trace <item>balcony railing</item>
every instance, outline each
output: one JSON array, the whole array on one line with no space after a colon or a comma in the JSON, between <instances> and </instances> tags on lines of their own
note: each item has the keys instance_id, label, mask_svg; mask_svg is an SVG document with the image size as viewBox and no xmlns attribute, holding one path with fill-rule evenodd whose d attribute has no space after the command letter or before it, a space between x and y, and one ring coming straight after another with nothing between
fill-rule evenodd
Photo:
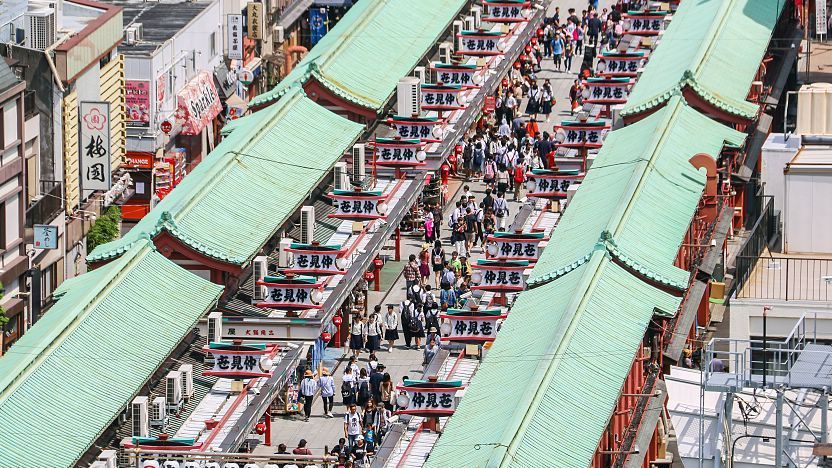
<instances>
[{"instance_id":1,"label":"balcony railing","mask_svg":"<svg viewBox=\"0 0 832 468\"><path fill-rule=\"evenodd\" d=\"M736 298L765 299L771 299L787 301L819 301L824 302L832 300L832 259L826 258L814 258L780 255L763 256L759 257L736 257L737 272L746 271L742 277L742 285L737 288Z\"/></svg>"},{"instance_id":2,"label":"balcony railing","mask_svg":"<svg viewBox=\"0 0 832 468\"><path fill-rule=\"evenodd\" d=\"M40 198L33 202L26 212L26 227L30 228L37 224L47 224L54 219L61 210L63 205L63 193L61 181L41 181L41 193Z\"/></svg>"}]
</instances>

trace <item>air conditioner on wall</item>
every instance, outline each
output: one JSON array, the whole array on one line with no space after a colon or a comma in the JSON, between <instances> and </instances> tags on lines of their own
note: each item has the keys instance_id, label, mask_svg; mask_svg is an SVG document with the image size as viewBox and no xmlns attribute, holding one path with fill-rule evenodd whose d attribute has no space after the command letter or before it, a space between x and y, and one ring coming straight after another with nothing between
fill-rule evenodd
<instances>
[{"instance_id":1,"label":"air conditioner on wall","mask_svg":"<svg viewBox=\"0 0 832 468\"><path fill-rule=\"evenodd\" d=\"M256 256L252 262L252 302L257 302L265 300L267 291L265 287L257 284L257 281L261 281L268 273L268 256Z\"/></svg>"},{"instance_id":2,"label":"air conditioner on wall","mask_svg":"<svg viewBox=\"0 0 832 468\"><path fill-rule=\"evenodd\" d=\"M452 24L452 40L453 48L454 52L461 50L461 41L462 39L460 35L463 29L464 23L460 20L455 20Z\"/></svg>"},{"instance_id":3,"label":"air conditioner on wall","mask_svg":"<svg viewBox=\"0 0 832 468\"><path fill-rule=\"evenodd\" d=\"M160 428L163 430L167 425L169 417L168 419L165 397L157 396L153 400L150 410L150 422L151 426Z\"/></svg>"},{"instance_id":4,"label":"air conditioner on wall","mask_svg":"<svg viewBox=\"0 0 832 468\"><path fill-rule=\"evenodd\" d=\"M483 9L482 6L474 5L471 9L471 14L474 18L474 29L480 29L482 22L482 13Z\"/></svg>"},{"instance_id":5,"label":"air conditioner on wall","mask_svg":"<svg viewBox=\"0 0 832 468\"><path fill-rule=\"evenodd\" d=\"M427 69L425 66L418 66L414 68L413 72L413 76L417 78L419 78L421 84L424 84L428 82Z\"/></svg>"},{"instance_id":6,"label":"air conditioner on wall","mask_svg":"<svg viewBox=\"0 0 832 468\"><path fill-rule=\"evenodd\" d=\"M441 63L448 64L452 64L453 47L452 43L448 42L444 42L439 44L439 59Z\"/></svg>"},{"instance_id":7,"label":"air conditioner on wall","mask_svg":"<svg viewBox=\"0 0 832 468\"><path fill-rule=\"evenodd\" d=\"M352 146L351 159L352 164L350 177L352 185L362 186L366 175L366 145L362 143L358 143Z\"/></svg>"},{"instance_id":8,"label":"air conditioner on wall","mask_svg":"<svg viewBox=\"0 0 832 468\"><path fill-rule=\"evenodd\" d=\"M347 171L347 163L342 161L334 164L333 175L333 186L334 190L349 190L349 179Z\"/></svg>"},{"instance_id":9,"label":"air conditioner on wall","mask_svg":"<svg viewBox=\"0 0 832 468\"><path fill-rule=\"evenodd\" d=\"M418 78L412 77L404 77L398 81L397 90L397 114L404 116L417 116L420 114L421 84Z\"/></svg>"},{"instance_id":10,"label":"air conditioner on wall","mask_svg":"<svg viewBox=\"0 0 832 468\"><path fill-rule=\"evenodd\" d=\"M466 16L464 19L464 26L465 30L476 30L476 21L474 16Z\"/></svg>"},{"instance_id":11,"label":"air conditioner on wall","mask_svg":"<svg viewBox=\"0 0 832 468\"><path fill-rule=\"evenodd\" d=\"M165 396L168 413L178 413L181 409L183 400L182 391L182 382L180 372L176 371L170 371L165 378Z\"/></svg>"},{"instance_id":12,"label":"air conditioner on wall","mask_svg":"<svg viewBox=\"0 0 832 468\"><path fill-rule=\"evenodd\" d=\"M304 244L310 244L314 241L315 219L315 210L314 206L305 206L301 208L300 227L300 242Z\"/></svg>"},{"instance_id":13,"label":"air conditioner on wall","mask_svg":"<svg viewBox=\"0 0 832 468\"><path fill-rule=\"evenodd\" d=\"M288 250L293 242L293 239L289 238L281 238L279 245L278 268L288 268L292 262L292 254Z\"/></svg>"},{"instance_id":14,"label":"air conditioner on wall","mask_svg":"<svg viewBox=\"0 0 832 468\"><path fill-rule=\"evenodd\" d=\"M212 312L208 314L207 327L207 340L209 344L215 342L221 342L222 324L222 312Z\"/></svg>"},{"instance_id":15,"label":"air conditioner on wall","mask_svg":"<svg viewBox=\"0 0 832 468\"><path fill-rule=\"evenodd\" d=\"M275 25L272 30L272 34L273 42L278 43L283 43L285 40L284 32L284 28L283 26Z\"/></svg>"},{"instance_id":16,"label":"air conditioner on wall","mask_svg":"<svg viewBox=\"0 0 832 468\"><path fill-rule=\"evenodd\" d=\"M182 378L182 382L183 396L186 403L194 396L193 364L182 364L178 369Z\"/></svg>"},{"instance_id":17,"label":"air conditioner on wall","mask_svg":"<svg viewBox=\"0 0 832 468\"><path fill-rule=\"evenodd\" d=\"M148 397L144 396L138 396L133 399L131 403L131 435L135 437L147 437L149 434Z\"/></svg>"}]
</instances>

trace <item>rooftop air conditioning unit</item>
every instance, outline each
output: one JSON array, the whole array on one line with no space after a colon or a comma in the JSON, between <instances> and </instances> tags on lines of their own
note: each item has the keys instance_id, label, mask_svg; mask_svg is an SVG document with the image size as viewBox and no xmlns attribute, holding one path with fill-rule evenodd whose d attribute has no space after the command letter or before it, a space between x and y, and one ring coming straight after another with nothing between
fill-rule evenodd
<instances>
[{"instance_id":1,"label":"rooftop air conditioning unit","mask_svg":"<svg viewBox=\"0 0 832 468\"><path fill-rule=\"evenodd\" d=\"M181 374L182 382L183 396L186 403L194 396L193 364L183 364L177 369Z\"/></svg>"},{"instance_id":2,"label":"rooftop air conditioning unit","mask_svg":"<svg viewBox=\"0 0 832 468\"><path fill-rule=\"evenodd\" d=\"M414 77L404 77L398 81L397 90L397 114L403 116L417 116L420 114L421 84L418 78Z\"/></svg>"},{"instance_id":3,"label":"rooftop air conditioning unit","mask_svg":"<svg viewBox=\"0 0 832 468\"><path fill-rule=\"evenodd\" d=\"M89 465L89 468L109 468L107 464L104 461L98 460Z\"/></svg>"},{"instance_id":4,"label":"rooftop air conditioning unit","mask_svg":"<svg viewBox=\"0 0 832 468\"><path fill-rule=\"evenodd\" d=\"M133 23L131 27L136 30L136 35L135 39L137 42L143 40L143 23Z\"/></svg>"},{"instance_id":5,"label":"rooftop air conditioning unit","mask_svg":"<svg viewBox=\"0 0 832 468\"><path fill-rule=\"evenodd\" d=\"M137 41L137 32L132 26L124 30L124 44L129 45L135 44Z\"/></svg>"},{"instance_id":6,"label":"rooftop air conditioning unit","mask_svg":"<svg viewBox=\"0 0 832 468\"><path fill-rule=\"evenodd\" d=\"M273 42L278 43L283 43L285 40L285 35L284 28L283 26L275 25L272 30Z\"/></svg>"},{"instance_id":7,"label":"rooftop air conditioning unit","mask_svg":"<svg viewBox=\"0 0 832 468\"><path fill-rule=\"evenodd\" d=\"M448 64L452 64L453 47L452 43L448 42L444 42L439 45L438 51L439 49L439 59L441 63Z\"/></svg>"},{"instance_id":8,"label":"rooftop air conditioning unit","mask_svg":"<svg viewBox=\"0 0 832 468\"><path fill-rule=\"evenodd\" d=\"M303 244L310 244L314 241L315 221L315 210L314 206L305 206L301 208L300 227L300 242Z\"/></svg>"},{"instance_id":9,"label":"rooftop air conditioning unit","mask_svg":"<svg viewBox=\"0 0 832 468\"><path fill-rule=\"evenodd\" d=\"M131 404L131 420L132 428L131 433L133 437L148 437L149 431L148 397L144 396L139 396L134 398Z\"/></svg>"},{"instance_id":10,"label":"rooftop air conditioning unit","mask_svg":"<svg viewBox=\"0 0 832 468\"><path fill-rule=\"evenodd\" d=\"M461 50L461 40L462 42L461 33L463 30L464 25L463 21L459 20L455 20L452 24L452 39L453 49L455 52Z\"/></svg>"},{"instance_id":11,"label":"rooftop air conditioning unit","mask_svg":"<svg viewBox=\"0 0 832 468\"><path fill-rule=\"evenodd\" d=\"M176 371L170 371L165 378L165 387L166 391L165 396L168 413L178 413L181 409L183 400L182 383L180 372Z\"/></svg>"},{"instance_id":12,"label":"rooftop air conditioning unit","mask_svg":"<svg viewBox=\"0 0 832 468\"><path fill-rule=\"evenodd\" d=\"M347 163L342 161L334 164L333 177L333 186L334 190L349 190L349 180L347 170Z\"/></svg>"},{"instance_id":13,"label":"rooftop air conditioning unit","mask_svg":"<svg viewBox=\"0 0 832 468\"><path fill-rule=\"evenodd\" d=\"M281 238L279 246L278 267L281 268L289 268L292 258L292 254L288 250L293 242L292 238Z\"/></svg>"},{"instance_id":14,"label":"rooftop air conditioning unit","mask_svg":"<svg viewBox=\"0 0 832 468\"><path fill-rule=\"evenodd\" d=\"M150 426L161 428L163 431L168 423L168 417L165 397L157 396L153 400L150 410Z\"/></svg>"},{"instance_id":15,"label":"rooftop air conditioning unit","mask_svg":"<svg viewBox=\"0 0 832 468\"><path fill-rule=\"evenodd\" d=\"M32 49L44 50L50 46L55 42L57 26L56 21L56 13L52 7L25 12L25 46Z\"/></svg>"},{"instance_id":16,"label":"rooftop air conditioning unit","mask_svg":"<svg viewBox=\"0 0 832 468\"><path fill-rule=\"evenodd\" d=\"M208 314L207 335L207 343L216 343L221 341L222 337L221 335L222 331L222 312L212 312Z\"/></svg>"},{"instance_id":17,"label":"rooftop air conditioning unit","mask_svg":"<svg viewBox=\"0 0 832 468\"><path fill-rule=\"evenodd\" d=\"M102 468L118 468L117 455L117 450L103 450L99 455L97 459L97 463L103 463Z\"/></svg>"},{"instance_id":18,"label":"rooftop air conditioning unit","mask_svg":"<svg viewBox=\"0 0 832 468\"><path fill-rule=\"evenodd\" d=\"M268 256L256 256L252 262L252 302L257 302L264 301L266 298L267 290L265 286L257 285L257 281L261 281L268 273Z\"/></svg>"},{"instance_id":19,"label":"rooftop air conditioning unit","mask_svg":"<svg viewBox=\"0 0 832 468\"><path fill-rule=\"evenodd\" d=\"M482 24L482 13L483 9L482 6L474 5L471 9L471 14L474 18L474 25L475 29L479 29Z\"/></svg>"},{"instance_id":20,"label":"rooftop air conditioning unit","mask_svg":"<svg viewBox=\"0 0 832 468\"><path fill-rule=\"evenodd\" d=\"M413 72L413 76L419 78L421 84L424 84L428 82L427 72L427 68L424 66L418 66L414 68Z\"/></svg>"},{"instance_id":21,"label":"rooftop air conditioning unit","mask_svg":"<svg viewBox=\"0 0 832 468\"><path fill-rule=\"evenodd\" d=\"M351 161L352 163L350 176L352 184L356 186L362 186L366 175L366 145L362 143L358 143L352 146ZM411 77L413 81L418 79ZM402 115L411 115L409 114L399 114Z\"/></svg>"},{"instance_id":22,"label":"rooftop air conditioning unit","mask_svg":"<svg viewBox=\"0 0 832 468\"><path fill-rule=\"evenodd\" d=\"M476 20L474 16L466 16L463 23L464 25L465 30L476 30Z\"/></svg>"}]
</instances>

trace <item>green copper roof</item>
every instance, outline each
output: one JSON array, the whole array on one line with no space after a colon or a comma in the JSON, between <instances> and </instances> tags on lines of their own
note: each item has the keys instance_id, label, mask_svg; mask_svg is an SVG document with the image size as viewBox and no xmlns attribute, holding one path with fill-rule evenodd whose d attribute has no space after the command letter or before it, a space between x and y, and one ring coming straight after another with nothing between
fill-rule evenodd
<instances>
[{"instance_id":1,"label":"green copper roof","mask_svg":"<svg viewBox=\"0 0 832 468\"><path fill-rule=\"evenodd\" d=\"M717 155L725 143L741 144L744 135L703 116L689 106L678 96L673 96L668 105L636 123L611 133L563 216L529 279L530 289L521 294L429 459L426 467L454 466L459 459L471 466L546 466L569 467L589 466L653 314L675 315L690 274L674 266L676 255L699 202L707 177L688 162L697 153Z\"/></svg>"},{"instance_id":2,"label":"green copper roof","mask_svg":"<svg viewBox=\"0 0 832 468\"><path fill-rule=\"evenodd\" d=\"M785 2L780 0L695 0L681 3L655 51L651 54L647 65L629 97L622 115L636 114L663 104L669 99L674 89L688 86L702 98L723 111L746 118L754 118L758 106L745 100L771 38L772 32Z\"/></svg>"},{"instance_id":3,"label":"green copper roof","mask_svg":"<svg viewBox=\"0 0 832 468\"><path fill-rule=\"evenodd\" d=\"M338 96L366 108L379 112L395 91L398 80L409 73L443 35L466 2L462 0L359 0L343 17L312 49L274 89L256 97L250 102L250 106L259 106L277 100L293 86L304 83L311 76Z\"/></svg>"},{"instance_id":4,"label":"green copper roof","mask_svg":"<svg viewBox=\"0 0 832 468\"><path fill-rule=\"evenodd\" d=\"M121 239L97 247L88 257L88 261L99 261L120 255L143 235L155 236L164 230L197 252L230 264L241 265L251 260L284 222L308 196L330 169L363 131L363 126L336 115L308 99L300 88L295 88L278 104L235 121L222 142L166 197Z\"/></svg>"},{"instance_id":5,"label":"green copper roof","mask_svg":"<svg viewBox=\"0 0 832 468\"><path fill-rule=\"evenodd\" d=\"M63 283L57 302L0 360L0 466L63 467L72 466L119 414L163 361L193 327L199 317L213 306L223 289L179 267L156 252L149 240L141 239L125 255L98 269Z\"/></svg>"}]
</instances>

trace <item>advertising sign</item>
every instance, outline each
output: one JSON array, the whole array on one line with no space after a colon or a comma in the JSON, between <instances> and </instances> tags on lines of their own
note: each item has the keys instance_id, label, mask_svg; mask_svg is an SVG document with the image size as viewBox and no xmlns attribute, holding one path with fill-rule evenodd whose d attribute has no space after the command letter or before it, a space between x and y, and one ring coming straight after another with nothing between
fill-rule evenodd
<instances>
[{"instance_id":1,"label":"advertising sign","mask_svg":"<svg viewBox=\"0 0 832 468\"><path fill-rule=\"evenodd\" d=\"M496 232L487 238L489 245L486 249L486 255L489 259L498 257L510 260L525 260L531 263L536 262L540 255L539 243L545 239L543 232L535 233L520 233Z\"/></svg>"},{"instance_id":2,"label":"advertising sign","mask_svg":"<svg viewBox=\"0 0 832 468\"><path fill-rule=\"evenodd\" d=\"M499 32L479 31L463 31L459 34L461 47L458 53L462 55L475 56L488 56L501 55L503 52L503 46L500 41L503 35Z\"/></svg>"},{"instance_id":3,"label":"advertising sign","mask_svg":"<svg viewBox=\"0 0 832 468\"><path fill-rule=\"evenodd\" d=\"M265 276L262 281L257 281L256 285L266 288L266 297L265 301L254 303L257 307L295 310L300 309L312 309L321 308L323 283L318 283L316 278L290 275L283 276Z\"/></svg>"},{"instance_id":4,"label":"advertising sign","mask_svg":"<svg viewBox=\"0 0 832 468\"><path fill-rule=\"evenodd\" d=\"M336 190L327 195L333 200L333 206L336 207L336 212L328 215L328 217L340 219L355 220L357 221L383 218L387 210L387 204L382 201L387 197L380 191Z\"/></svg>"},{"instance_id":5,"label":"advertising sign","mask_svg":"<svg viewBox=\"0 0 832 468\"><path fill-rule=\"evenodd\" d=\"M387 123L395 129L397 135L403 139L418 139L424 143L440 142L444 132L442 129L440 120L434 117L408 117L395 115L388 119Z\"/></svg>"},{"instance_id":6,"label":"advertising sign","mask_svg":"<svg viewBox=\"0 0 832 468\"><path fill-rule=\"evenodd\" d=\"M451 85L423 84L421 87L421 107L426 110L438 110L436 111L464 109L465 105L465 98L460 94L464 89L459 85Z\"/></svg>"},{"instance_id":7,"label":"advertising sign","mask_svg":"<svg viewBox=\"0 0 832 468\"><path fill-rule=\"evenodd\" d=\"M585 103L602 104L610 105L613 104L620 104L626 102L631 81L627 78L589 78L582 83L584 87L583 95Z\"/></svg>"},{"instance_id":8,"label":"advertising sign","mask_svg":"<svg viewBox=\"0 0 832 468\"><path fill-rule=\"evenodd\" d=\"M250 39L262 39L263 15L263 4L258 2L253 2L247 4L247 15L248 35Z\"/></svg>"},{"instance_id":9,"label":"advertising sign","mask_svg":"<svg viewBox=\"0 0 832 468\"><path fill-rule=\"evenodd\" d=\"M293 243L287 251L292 253L294 261L292 267L285 270L286 273L290 273L315 276L321 276L343 274L346 260L338 257L342 254L339 246L331 245L309 244L305 244Z\"/></svg>"},{"instance_id":10,"label":"advertising sign","mask_svg":"<svg viewBox=\"0 0 832 468\"><path fill-rule=\"evenodd\" d=\"M647 57L643 51L633 52L619 52L614 51L610 52L604 52L599 58L596 67L598 74L605 77L636 77L639 69L643 67L647 61Z\"/></svg>"},{"instance_id":11,"label":"advertising sign","mask_svg":"<svg viewBox=\"0 0 832 468\"><path fill-rule=\"evenodd\" d=\"M449 321L447 326L448 334L443 339L453 342L474 343L481 343L493 341L497 336L497 321L507 318L507 315L503 314L500 309L470 310L456 309L448 309L447 313L441 314L440 318L444 319Z\"/></svg>"},{"instance_id":12,"label":"advertising sign","mask_svg":"<svg viewBox=\"0 0 832 468\"><path fill-rule=\"evenodd\" d=\"M125 102L127 121L127 127L135 127L148 128L150 124L150 80L125 80Z\"/></svg>"},{"instance_id":13,"label":"advertising sign","mask_svg":"<svg viewBox=\"0 0 832 468\"><path fill-rule=\"evenodd\" d=\"M523 276L523 272L529 265L529 261L509 260L499 259L501 260L478 260L477 264L473 266L472 282L476 284L470 288L495 292L505 292L522 291L525 287L525 281Z\"/></svg>"},{"instance_id":14,"label":"advertising sign","mask_svg":"<svg viewBox=\"0 0 832 468\"><path fill-rule=\"evenodd\" d=\"M234 60L243 60L243 17L239 14L231 14L227 16L227 58Z\"/></svg>"},{"instance_id":15,"label":"advertising sign","mask_svg":"<svg viewBox=\"0 0 832 468\"><path fill-rule=\"evenodd\" d=\"M262 362L269 356L270 351L265 344L252 344L240 345L221 343L210 343L208 347L203 348L203 352L210 353L213 357L214 363L212 368L203 372L203 375L235 379L243 379L270 376L269 370L263 368Z\"/></svg>"},{"instance_id":16,"label":"advertising sign","mask_svg":"<svg viewBox=\"0 0 832 468\"><path fill-rule=\"evenodd\" d=\"M419 139L403 139L397 137L393 138L377 138L372 142L375 149L375 157L374 164L379 166L388 167L412 167L424 164L426 157L426 153L421 150L422 144Z\"/></svg>"},{"instance_id":17,"label":"advertising sign","mask_svg":"<svg viewBox=\"0 0 832 468\"><path fill-rule=\"evenodd\" d=\"M527 173L528 184L534 184L533 188L528 192L528 196L532 198L561 199L566 199L569 186L575 184L580 183L586 175L577 170L570 170L554 171L543 169L535 169Z\"/></svg>"},{"instance_id":18,"label":"advertising sign","mask_svg":"<svg viewBox=\"0 0 832 468\"><path fill-rule=\"evenodd\" d=\"M111 185L111 155L110 132L110 104L106 102L81 101L80 105L79 126L80 178L81 190L109 190Z\"/></svg>"},{"instance_id":19,"label":"advertising sign","mask_svg":"<svg viewBox=\"0 0 832 468\"><path fill-rule=\"evenodd\" d=\"M623 16L623 24L624 34L647 36L657 36L664 27L665 12L631 12Z\"/></svg>"},{"instance_id":20,"label":"advertising sign","mask_svg":"<svg viewBox=\"0 0 832 468\"><path fill-rule=\"evenodd\" d=\"M177 120L182 122L181 133L185 135L198 135L206 125L222 111L222 105L211 74L207 71L202 71L184 88L178 94L178 105L176 115Z\"/></svg>"},{"instance_id":21,"label":"advertising sign","mask_svg":"<svg viewBox=\"0 0 832 468\"><path fill-rule=\"evenodd\" d=\"M397 403L400 408L395 414L406 414L426 417L449 416L454 413L457 403L455 396L458 391L465 388L460 381L442 381L432 382L420 380L404 380L402 385L396 387L397 391L401 393L397 398Z\"/></svg>"},{"instance_id":22,"label":"advertising sign","mask_svg":"<svg viewBox=\"0 0 832 468\"><path fill-rule=\"evenodd\" d=\"M36 224L33 226L34 236L34 249L57 249L58 231L57 226L49 225Z\"/></svg>"},{"instance_id":23,"label":"advertising sign","mask_svg":"<svg viewBox=\"0 0 832 468\"><path fill-rule=\"evenodd\" d=\"M465 88L474 88L479 87L482 82L482 77L476 73L478 67L475 65L468 65L464 64L458 65L454 65L439 63L434 63L432 68L436 74L436 79L438 83L453 85L459 85Z\"/></svg>"},{"instance_id":24,"label":"advertising sign","mask_svg":"<svg viewBox=\"0 0 832 468\"><path fill-rule=\"evenodd\" d=\"M556 147L581 148L600 148L603 143L603 138L610 127L602 121L563 121L560 125L554 127L555 133Z\"/></svg>"},{"instance_id":25,"label":"advertising sign","mask_svg":"<svg viewBox=\"0 0 832 468\"><path fill-rule=\"evenodd\" d=\"M488 22L497 23L513 23L525 21L527 19L524 13L524 9L529 8L531 3L524 0L500 0L496 1L484 1L483 4L488 10L481 20Z\"/></svg>"}]
</instances>

